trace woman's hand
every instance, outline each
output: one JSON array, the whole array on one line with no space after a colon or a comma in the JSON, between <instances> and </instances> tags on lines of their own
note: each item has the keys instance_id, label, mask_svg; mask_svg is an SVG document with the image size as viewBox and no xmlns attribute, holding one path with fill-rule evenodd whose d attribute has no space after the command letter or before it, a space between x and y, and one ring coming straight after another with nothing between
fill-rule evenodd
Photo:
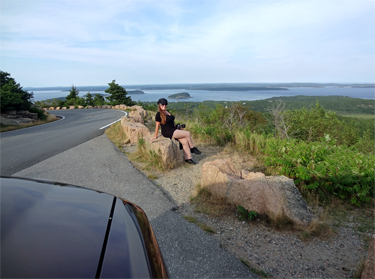
<instances>
[{"instance_id":1,"label":"woman's hand","mask_svg":"<svg viewBox=\"0 0 375 279\"><path fill-rule=\"evenodd\" d=\"M157 139L157 137L152 137L154 138L150 138L150 141Z\"/></svg>"}]
</instances>

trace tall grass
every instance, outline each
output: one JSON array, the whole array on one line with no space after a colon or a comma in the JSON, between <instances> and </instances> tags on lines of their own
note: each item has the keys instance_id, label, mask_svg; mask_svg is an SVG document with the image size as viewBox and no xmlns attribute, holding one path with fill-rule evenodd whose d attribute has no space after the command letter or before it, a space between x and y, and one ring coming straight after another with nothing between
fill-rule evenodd
<instances>
[{"instance_id":1,"label":"tall grass","mask_svg":"<svg viewBox=\"0 0 375 279\"><path fill-rule=\"evenodd\" d=\"M123 129L121 125L121 122L120 121L116 123L111 125L108 129L106 129L105 133L110 140L119 148L123 146L124 144L129 143L129 140L125 133L124 134Z\"/></svg>"},{"instance_id":2,"label":"tall grass","mask_svg":"<svg viewBox=\"0 0 375 279\"><path fill-rule=\"evenodd\" d=\"M240 131L236 131L234 137L234 144L236 149L240 151L245 151L257 156L263 154L264 154L264 149L266 148L267 144L267 139L268 139L266 135L259 134L250 132L249 130L242 130Z\"/></svg>"},{"instance_id":3,"label":"tall grass","mask_svg":"<svg viewBox=\"0 0 375 279\"><path fill-rule=\"evenodd\" d=\"M155 151L148 148L145 139L139 137L137 147L137 151L134 153L128 155L131 160L133 160L144 163L148 168L152 168L157 170L160 171L165 171L165 170L173 168L173 167L172 163L163 161L162 156L160 152L155 152Z\"/></svg>"}]
</instances>

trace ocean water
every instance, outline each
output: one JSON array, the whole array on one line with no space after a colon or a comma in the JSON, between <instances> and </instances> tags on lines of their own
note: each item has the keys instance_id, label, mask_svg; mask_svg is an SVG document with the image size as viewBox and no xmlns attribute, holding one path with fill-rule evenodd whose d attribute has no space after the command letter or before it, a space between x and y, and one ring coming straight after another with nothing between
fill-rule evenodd
<instances>
[{"instance_id":1,"label":"ocean water","mask_svg":"<svg viewBox=\"0 0 375 279\"><path fill-rule=\"evenodd\" d=\"M295 96L299 95L314 96L335 96L333 95L346 96L355 98L370 99L375 100L375 88L362 88L340 87L325 87L321 88L303 87L294 87L287 90L254 91L218 91L196 90L175 89L161 90L143 90L146 94L138 94L130 95L133 101L150 102L157 102L158 99L162 98L166 98L171 102L175 102L178 100L168 99L170 95L183 92L188 92L192 98L179 100L181 102L185 101L192 102L201 102L206 100L221 101L251 101L283 96ZM69 92L57 90L55 91L33 91L34 95L34 101L38 101L68 96ZM89 91L93 95L98 93L105 94L105 91ZM79 91L79 96L83 96L89 92L87 91ZM128 91L136 89L133 88L126 88Z\"/></svg>"}]
</instances>

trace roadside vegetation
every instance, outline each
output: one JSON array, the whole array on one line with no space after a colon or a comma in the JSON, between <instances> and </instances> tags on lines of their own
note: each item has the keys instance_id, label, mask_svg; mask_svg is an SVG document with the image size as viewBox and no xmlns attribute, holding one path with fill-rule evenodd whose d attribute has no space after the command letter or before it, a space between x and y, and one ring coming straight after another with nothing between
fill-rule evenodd
<instances>
[{"instance_id":1,"label":"roadside vegetation","mask_svg":"<svg viewBox=\"0 0 375 279\"><path fill-rule=\"evenodd\" d=\"M191 108L189 104L183 103L173 103L170 110L176 117L176 122L186 123L188 129L192 134L194 138L206 144L225 146L248 156L256 156L265 168L266 174L273 174L284 175L295 180L296 185L304 197L317 196L321 204L328 204L337 199L343 200L357 207L365 206L374 202L375 167L375 155L374 122L370 119L341 117L335 112L324 109L318 100L312 108L287 109L287 105L282 99L270 103L266 113L253 110L241 103L234 103L224 106L219 101L215 108L204 103L199 103L199 108ZM142 104L144 108L155 111L156 106L149 104Z\"/></svg>"},{"instance_id":2,"label":"roadside vegetation","mask_svg":"<svg viewBox=\"0 0 375 279\"><path fill-rule=\"evenodd\" d=\"M171 106L170 110L176 117L176 122L185 123L196 141L208 145L217 145L242 155L255 157L260 164L259 168L268 175L284 175L293 179L304 198L315 212L318 219L306 228L298 228L288 220L274 216L262 216L254 212L245 212L243 208L227 204L225 200L219 200L204 189L197 188L197 195L190 200L195 205L196 211L213 216L232 215L249 222L260 220L272 228L279 230L298 230L301 240L308 240L315 237L326 238L334 234L336 228L348 223L354 218L361 223L354 229L368 241L368 235L375 232L373 212L374 206L375 145L373 129L375 123L370 124L363 118L357 119L339 116L334 112L325 110L317 100L313 107L288 110L284 101L271 102L266 113L250 109L242 103L232 103L225 106L218 102L214 108L203 102L195 109L181 102L175 107ZM168 168L158 167L160 159L148 155L142 158L142 141L138 146L138 151L133 154L128 154L132 160L143 160L147 172L156 168L162 171ZM142 104L145 109L155 111L156 106L152 104ZM147 126L153 123L153 119L149 119Z\"/></svg>"},{"instance_id":3,"label":"roadside vegetation","mask_svg":"<svg viewBox=\"0 0 375 279\"><path fill-rule=\"evenodd\" d=\"M307 241L316 237L325 239L335 233L336 229L352 222L356 223L354 230L367 242L375 231L373 214L374 206L375 163L374 116L373 107L370 114L367 108L374 105L374 100L359 100L354 111L352 104L345 107L353 98L337 96L343 116L333 111L324 108L331 97L323 101L308 97L300 98L308 101L306 106L295 108L289 103L289 98L266 101L268 108L261 111L249 106L248 102L204 102L192 105L186 102L170 103L169 109L176 117L176 122L185 123L188 130L192 133L194 140L207 145L215 145L240 154L245 157L254 156L260 164L259 168L268 175L284 175L293 179L300 192L318 218L307 227L299 228L289 220L275 216L263 216L253 212L245 212L243 208L227 204L225 200L219 200L204 189L197 188L197 195L190 199L198 212L214 216L232 215L247 222L259 221L273 229L296 231L302 240ZM142 159L149 173L160 162L156 156ZM156 112L157 106L150 103L143 103L143 108ZM142 141L137 149L142 150ZM300 106L304 103L292 101ZM136 161L140 158L130 157ZM153 124L152 120L147 125Z\"/></svg>"},{"instance_id":4,"label":"roadside vegetation","mask_svg":"<svg viewBox=\"0 0 375 279\"><path fill-rule=\"evenodd\" d=\"M168 108L176 117L176 122L185 123L195 139L203 144L221 146L243 155L256 157L266 175L284 175L295 180L296 185L306 201L314 210L319 219L307 228L297 228L287 220L282 220L276 216L257 216L255 212L249 213L254 220L260 219L275 229L299 230L302 241L317 237L326 238L333 234L336 228L351 222L354 217L360 223L354 230L367 241L369 235L375 232L373 211L374 207L374 199L375 151L373 111L369 114L367 108L374 105L374 100L361 100L353 118L345 108L346 101L351 102L353 98L344 97L339 109L347 114L341 116L336 112L325 109L318 99L313 105L310 104L313 97L300 98L309 100L309 106L289 109L288 99L268 101L268 109L264 112L258 111L241 102L215 102L204 102L195 107L186 102L172 103ZM191 202L195 204L198 211L209 215L218 216L228 213L243 218L244 213L239 212L239 209L218 200L202 189L198 189L198 195L192 198ZM146 109L156 111L156 105L147 103L142 105ZM351 104L348 110L354 110ZM248 216L246 221L251 221ZM363 115L358 117L358 113Z\"/></svg>"},{"instance_id":5,"label":"roadside vegetation","mask_svg":"<svg viewBox=\"0 0 375 279\"><path fill-rule=\"evenodd\" d=\"M249 156L256 156L265 165L267 174L278 174L292 178L303 195L312 194L317 195L322 203L328 203L335 198L341 199L359 207L372 202L374 197L375 153L375 147L373 123L371 128L359 120L353 121L342 120L335 112L325 110L318 101L313 108L287 110L284 101L278 101L271 104L267 113L263 113L252 110L240 103L234 103L229 106L217 105L215 109L201 102L199 109L189 110L173 110L179 122L184 122L194 138L206 143L224 146L229 146L233 149Z\"/></svg>"},{"instance_id":6,"label":"roadside vegetation","mask_svg":"<svg viewBox=\"0 0 375 279\"><path fill-rule=\"evenodd\" d=\"M25 123L17 125L6 125L1 122L0 125L0 132L4 132L18 129L28 127L34 126L47 123L58 119L54 116L50 115L38 107L34 105L32 101L33 93L23 89L23 87L12 78L9 73L0 70L0 83L1 87L0 92L0 110L1 114L5 114L10 111L28 111L32 113L37 113L38 118L36 122L30 123Z\"/></svg>"}]
</instances>

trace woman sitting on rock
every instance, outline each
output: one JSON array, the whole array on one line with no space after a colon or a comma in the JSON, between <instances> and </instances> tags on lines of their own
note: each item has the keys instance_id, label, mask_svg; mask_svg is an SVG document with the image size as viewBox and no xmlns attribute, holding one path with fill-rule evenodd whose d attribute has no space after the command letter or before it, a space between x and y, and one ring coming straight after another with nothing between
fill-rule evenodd
<instances>
[{"instance_id":1,"label":"woman sitting on rock","mask_svg":"<svg viewBox=\"0 0 375 279\"><path fill-rule=\"evenodd\" d=\"M158 111L155 117L156 124L155 133L155 137L151 138L152 141L157 138L158 134L159 126L161 126L161 132L163 136L172 139L172 138L177 140L181 143L183 147L183 151L186 163L192 164L196 164L192 159L191 153L202 154L194 145L192 141L190 132L177 129L175 123L174 124L175 117L170 113L167 110L168 101L164 98L162 98L157 101L158 107Z\"/></svg>"}]
</instances>

